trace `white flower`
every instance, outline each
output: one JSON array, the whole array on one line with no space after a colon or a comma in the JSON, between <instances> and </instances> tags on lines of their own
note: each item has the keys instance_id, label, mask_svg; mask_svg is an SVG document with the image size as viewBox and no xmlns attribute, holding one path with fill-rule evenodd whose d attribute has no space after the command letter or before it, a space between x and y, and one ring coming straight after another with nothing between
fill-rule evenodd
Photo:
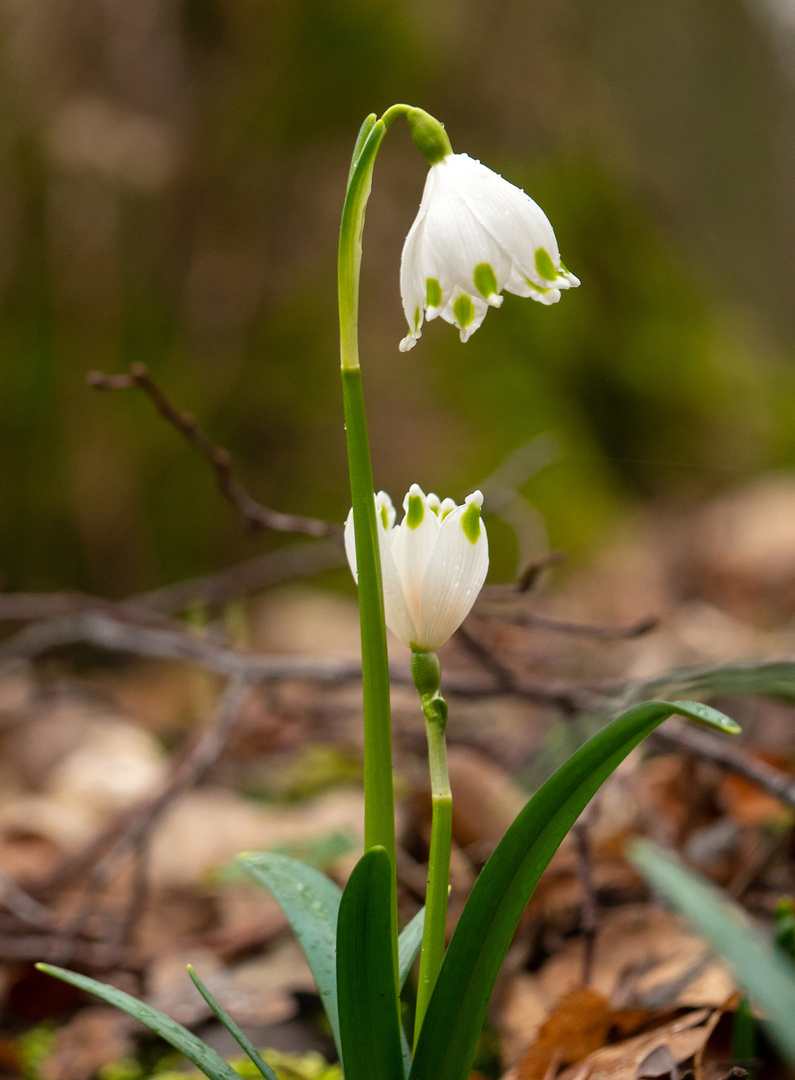
<instances>
[{"instance_id":1,"label":"white flower","mask_svg":"<svg viewBox=\"0 0 795 1080\"><path fill-rule=\"evenodd\" d=\"M395 511L389 496L382 490L375 497L387 626L402 643L412 648L434 651L447 641L468 614L484 582L488 568L488 545L486 531L481 519L482 493L477 491L467 497L464 504L457 506L451 498L442 501L434 494L426 495L415 483L404 499L405 516L400 525L395 526ZM345 549L354 578L358 581L352 510L345 524Z\"/></svg>"},{"instance_id":2,"label":"white flower","mask_svg":"<svg viewBox=\"0 0 795 1080\"><path fill-rule=\"evenodd\" d=\"M401 294L410 332L400 343L401 352L410 350L420 336L424 317L430 320L438 315L459 328L462 342L467 340L481 324L489 306L500 307L502 289L521 296L529 296L547 305L558 302L562 290L581 284L562 264L554 231L543 210L523 191L466 154L449 154L430 167L419 211L406 239L401 260Z\"/></svg>"}]
</instances>

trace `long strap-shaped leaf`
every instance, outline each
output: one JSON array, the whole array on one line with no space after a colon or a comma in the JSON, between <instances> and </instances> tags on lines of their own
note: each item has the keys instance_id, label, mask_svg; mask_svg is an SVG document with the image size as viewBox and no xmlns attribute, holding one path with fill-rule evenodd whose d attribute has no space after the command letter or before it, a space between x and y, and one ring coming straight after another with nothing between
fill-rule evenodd
<instances>
[{"instance_id":1,"label":"long strap-shaped leaf","mask_svg":"<svg viewBox=\"0 0 795 1080\"><path fill-rule=\"evenodd\" d=\"M336 980L336 942L338 911L342 892L336 884L320 871L297 860L278 853L267 852L242 858L241 863L258 881L270 890L286 915L306 957L319 991L337 1049L341 1057Z\"/></svg>"},{"instance_id":2,"label":"long strap-shaped leaf","mask_svg":"<svg viewBox=\"0 0 795 1080\"><path fill-rule=\"evenodd\" d=\"M385 848L378 846L367 851L352 872L340 902L337 942L337 989L343 1066L346 1080L404 1080L396 975L391 940L391 863Z\"/></svg>"},{"instance_id":3,"label":"long strap-shaped leaf","mask_svg":"<svg viewBox=\"0 0 795 1080\"><path fill-rule=\"evenodd\" d=\"M174 1020L143 1002L117 989L85 976L44 963L36 965L38 969L97 997L129 1014L160 1036L186 1057L203 1073L212 1080L241 1080L240 1074L227 1063L219 1054Z\"/></svg>"},{"instance_id":4,"label":"long strap-shaped leaf","mask_svg":"<svg viewBox=\"0 0 795 1080\"><path fill-rule=\"evenodd\" d=\"M731 964L740 982L764 1011L766 1024L773 1039L791 1064L795 1064L795 966L786 954L772 944L751 921L742 908L708 881L693 873L660 849L646 842L637 842L630 851L630 858L656 889L690 920L699 932L710 940L716 951Z\"/></svg>"},{"instance_id":5,"label":"long strap-shaped leaf","mask_svg":"<svg viewBox=\"0 0 795 1080\"><path fill-rule=\"evenodd\" d=\"M256 1067L265 1080L279 1080L274 1071L267 1063L253 1044L224 1009L198 976L191 964L187 966L188 974L201 995L212 1010L216 1017L236 1041Z\"/></svg>"},{"instance_id":6,"label":"long strap-shaped leaf","mask_svg":"<svg viewBox=\"0 0 795 1080\"><path fill-rule=\"evenodd\" d=\"M651 701L641 705L620 716L586 743L541 787L512 824L481 873L468 900L450 944L422 1028L411 1073L411 1080L466 1080L488 1004L499 971L524 908L554 852L600 785L636 745L673 713L734 734L740 728L723 714L699 703Z\"/></svg>"}]
</instances>

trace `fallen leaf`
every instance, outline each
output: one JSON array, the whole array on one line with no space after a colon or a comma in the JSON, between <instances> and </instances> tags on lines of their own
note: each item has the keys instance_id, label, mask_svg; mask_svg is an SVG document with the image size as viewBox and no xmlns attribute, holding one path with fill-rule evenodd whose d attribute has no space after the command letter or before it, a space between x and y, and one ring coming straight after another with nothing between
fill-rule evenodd
<instances>
[{"instance_id":1,"label":"fallen leaf","mask_svg":"<svg viewBox=\"0 0 795 1080\"><path fill-rule=\"evenodd\" d=\"M704 1048L721 1015L721 1010L697 1010L650 1031L593 1052L584 1060L559 1074L556 1080L638 1080L642 1076L661 1075L648 1073L650 1062L658 1065L661 1059L672 1060L678 1068L695 1057L697 1069Z\"/></svg>"},{"instance_id":2,"label":"fallen leaf","mask_svg":"<svg viewBox=\"0 0 795 1080\"><path fill-rule=\"evenodd\" d=\"M134 1045L131 1033L134 1024L128 1016L115 1009L90 1007L81 1010L73 1019L56 1032L50 1054L40 1068L41 1080L83 1080L96 1074L99 1070L131 1052Z\"/></svg>"}]
</instances>

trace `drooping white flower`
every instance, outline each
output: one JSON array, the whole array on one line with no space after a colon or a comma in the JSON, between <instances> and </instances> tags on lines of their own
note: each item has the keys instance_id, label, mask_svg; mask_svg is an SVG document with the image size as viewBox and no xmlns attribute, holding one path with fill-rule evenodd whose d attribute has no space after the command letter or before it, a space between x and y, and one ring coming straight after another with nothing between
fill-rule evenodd
<instances>
[{"instance_id":1,"label":"drooping white flower","mask_svg":"<svg viewBox=\"0 0 795 1080\"><path fill-rule=\"evenodd\" d=\"M433 494L426 495L415 483L404 499L405 516L400 525L395 525L396 514L389 496L382 490L375 497L387 626L402 643L412 648L434 651L447 641L468 614L484 582L488 568L488 545L485 527L481 519L482 493L476 490L459 506L450 498L441 501ZM345 524L345 549L354 578L358 581L352 510Z\"/></svg>"},{"instance_id":2,"label":"drooping white flower","mask_svg":"<svg viewBox=\"0 0 795 1080\"><path fill-rule=\"evenodd\" d=\"M430 320L439 316L459 328L461 340L466 341L482 323L489 306L501 306L503 289L548 305L559 301L562 290L577 286L581 282L562 265L553 228L543 211L526 193L468 155L449 153L430 167L418 214L405 241L401 262L401 294L410 332L400 343L401 352L410 350L420 336L424 318Z\"/></svg>"}]
</instances>

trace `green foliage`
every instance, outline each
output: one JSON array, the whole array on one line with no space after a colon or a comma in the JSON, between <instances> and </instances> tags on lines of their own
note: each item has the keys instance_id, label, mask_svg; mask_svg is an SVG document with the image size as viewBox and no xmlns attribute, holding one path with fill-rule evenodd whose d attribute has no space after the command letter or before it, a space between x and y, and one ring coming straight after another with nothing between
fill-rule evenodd
<instances>
[{"instance_id":1,"label":"green foliage","mask_svg":"<svg viewBox=\"0 0 795 1080\"><path fill-rule=\"evenodd\" d=\"M780 1050L791 1064L795 1064L795 1030L791 1021L795 1013L795 965L787 953L773 945L754 925L741 907L702 877L687 869L673 857L648 842L636 842L630 853L631 859L653 887L679 910L730 964L739 983L746 988L752 1000L761 1007L764 1017L763 1024Z\"/></svg>"},{"instance_id":2,"label":"green foliage","mask_svg":"<svg viewBox=\"0 0 795 1080\"><path fill-rule=\"evenodd\" d=\"M475 883L449 945L418 1041L410 1080L466 1080L493 987L522 913L544 869L565 836L595 792L632 749L673 713L725 732L738 732L738 726L723 714L699 703L650 701L635 707L610 723L566 761L526 805L505 834Z\"/></svg>"},{"instance_id":3,"label":"green foliage","mask_svg":"<svg viewBox=\"0 0 795 1080\"><path fill-rule=\"evenodd\" d=\"M55 1032L54 1026L50 1023L37 1025L21 1035L18 1040L19 1051L21 1060L21 1070L24 1080L41 1080L41 1067L47 1059L51 1051Z\"/></svg>"},{"instance_id":4,"label":"green foliage","mask_svg":"<svg viewBox=\"0 0 795 1080\"><path fill-rule=\"evenodd\" d=\"M271 891L283 910L303 950L317 985L338 1051L342 1057L337 992L337 969L336 958L338 913L342 894L337 885L319 871L286 856L274 853L265 853L245 857L240 862L254 878Z\"/></svg>"},{"instance_id":5,"label":"green foliage","mask_svg":"<svg viewBox=\"0 0 795 1080\"><path fill-rule=\"evenodd\" d=\"M337 937L337 982L342 1059L346 1080L404 1080L403 1055L397 989L397 973L394 968L391 932L391 861L385 849L375 846L365 853L352 872L340 903Z\"/></svg>"},{"instance_id":6,"label":"green foliage","mask_svg":"<svg viewBox=\"0 0 795 1080\"><path fill-rule=\"evenodd\" d=\"M223 1058L184 1027L164 1014L124 992L85 976L48 964L37 964L37 968L122 1010L142 1023L183 1054L211 1080L240 1080L240 1076Z\"/></svg>"}]
</instances>

